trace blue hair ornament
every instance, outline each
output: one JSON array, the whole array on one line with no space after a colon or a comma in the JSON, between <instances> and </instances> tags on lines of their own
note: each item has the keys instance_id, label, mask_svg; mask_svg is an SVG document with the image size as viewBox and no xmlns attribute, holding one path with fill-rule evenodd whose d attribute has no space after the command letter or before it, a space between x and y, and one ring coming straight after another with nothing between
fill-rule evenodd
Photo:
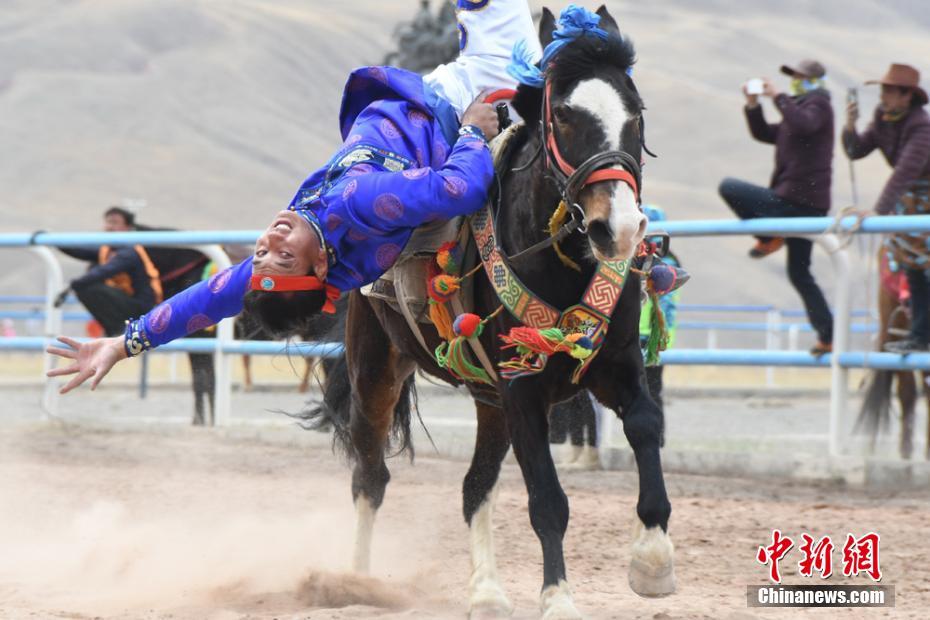
<instances>
[{"instance_id":1,"label":"blue hair ornament","mask_svg":"<svg viewBox=\"0 0 930 620\"><path fill-rule=\"evenodd\" d=\"M546 46L541 60L537 63L533 62L533 55L526 40L522 40L515 44L512 53L512 61L507 68L508 73L522 84L540 89L545 83L544 73L548 65L564 46L581 37L592 35L604 40L608 40L608 32L599 27L601 16L575 4L571 4L561 12L559 19L559 28L553 32L553 40ZM626 73L632 74L632 67Z\"/></svg>"}]
</instances>

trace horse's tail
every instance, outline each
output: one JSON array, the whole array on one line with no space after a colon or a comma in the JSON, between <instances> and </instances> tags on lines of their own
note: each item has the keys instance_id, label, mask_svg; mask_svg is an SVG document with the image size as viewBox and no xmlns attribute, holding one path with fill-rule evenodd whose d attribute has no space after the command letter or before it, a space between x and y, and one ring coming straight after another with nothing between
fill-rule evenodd
<instances>
[{"instance_id":1,"label":"horse's tail","mask_svg":"<svg viewBox=\"0 0 930 620\"><path fill-rule=\"evenodd\" d=\"M312 403L309 408L296 415L304 429L325 431L331 428L333 432L333 450L343 453L351 462L356 456L352 444L350 429L350 407L352 395L346 358L342 355L335 359L326 374L323 400ZM411 419L414 411L419 419L418 400L414 379L415 375L411 374L403 383L398 401L394 409L392 426L389 441L388 450L396 450L394 455L407 451L413 461L414 453L411 430Z\"/></svg>"},{"instance_id":2,"label":"horse's tail","mask_svg":"<svg viewBox=\"0 0 930 620\"><path fill-rule=\"evenodd\" d=\"M874 441L880 431L886 431L890 425L892 393L892 384L895 372L888 370L874 370L869 373L866 382L865 396L853 432L867 434Z\"/></svg>"}]
</instances>

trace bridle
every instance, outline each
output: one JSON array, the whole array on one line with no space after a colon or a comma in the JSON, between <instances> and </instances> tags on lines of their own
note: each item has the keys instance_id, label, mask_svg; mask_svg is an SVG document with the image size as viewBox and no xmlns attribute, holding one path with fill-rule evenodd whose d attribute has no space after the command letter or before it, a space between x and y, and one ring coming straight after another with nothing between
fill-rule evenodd
<instances>
[{"instance_id":1,"label":"bridle","mask_svg":"<svg viewBox=\"0 0 930 620\"><path fill-rule=\"evenodd\" d=\"M640 192L642 178L641 163L625 151L603 151L591 156L575 168L562 155L552 118L551 101L551 82L547 79L543 90L541 133L542 148L545 154L547 171L556 184L563 201L570 211L572 220L579 220L577 229L584 234L587 229L584 212L578 201L578 196L585 187L603 181L615 180L627 184L633 192L637 205L641 205Z\"/></svg>"},{"instance_id":2,"label":"bridle","mask_svg":"<svg viewBox=\"0 0 930 620\"><path fill-rule=\"evenodd\" d=\"M632 191L641 211L640 189L642 182L642 164L626 151L603 151L592 156L574 168L562 155L552 120L551 101L551 82L547 77L543 90L539 147L527 163L509 171L520 172L529 170L541 153L545 153L546 174L556 185L570 216L555 234L512 255L501 254L506 262L512 261L535 253L560 242L574 232L587 233L587 223L584 211L578 200L578 196L585 187L603 181L614 180L626 183ZM485 101L491 103L515 96L516 91L502 91L490 95ZM645 145L643 120L640 115L640 139L644 152L654 156ZM496 176L497 184L497 202L501 200L500 173ZM501 217L499 203L494 218Z\"/></svg>"}]
</instances>

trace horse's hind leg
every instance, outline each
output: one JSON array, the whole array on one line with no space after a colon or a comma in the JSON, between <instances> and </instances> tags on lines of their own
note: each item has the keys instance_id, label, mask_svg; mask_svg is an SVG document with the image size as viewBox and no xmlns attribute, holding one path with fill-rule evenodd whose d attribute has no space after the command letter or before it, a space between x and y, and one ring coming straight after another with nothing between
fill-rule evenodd
<instances>
[{"instance_id":1,"label":"horse's hind leg","mask_svg":"<svg viewBox=\"0 0 930 620\"><path fill-rule=\"evenodd\" d=\"M541 602L544 620L582 618L574 604L567 580L563 549L563 540L569 520L569 507L568 500L560 484L547 440L548 436L547 404L544 399L542 386L524 379L519 389L509 389L505 395L505 411L514 452L522 471L529 498L529 510L531 524L542 546L544 575Z\"/></svg>"},{"instance_id":2,"label":"horse's hind leg","mask_svg":"<svg viewBox=\"0 0 930 620\"><path fill-rule=\"evenodd\" d=\"M356 460L352 478L352 491L357 518L353 569L359 573L368 573L370 568L371 542L375 516L382 502L390 475L385 462L385 449L393 421L394 409L400 397L404 381L414 370L413 364L402 359L384 331L367 300L358 295L353 295L350 300L345 348L352 393L349 430Z\"/></svg>"},{"instance_id":3,"label":"horse's hind leg","mask_svg":"<svg viewBox=\"0 0 930 620\"><path fill-rule=\"evenodd\" d=\"M910 371L902 371L896 373L898 380L898 395L901 408L901 433L899 447L899 453L902 459L910 459L913 451L913 439L915 415L918 390L914 373Z\"/></svg>"},{"instance_id":4,"label":"horse's hind leg","mask_svg":"<svg viewBox=\"0 0 930 620\"><path fill-rule=\"evenodd\" d=\"M476 401L477 417L477 429L476 444L471 465L463 483L463 510L465 519L469 526L472 567L470 586L469 614L472 618L509 616L513 608L504 591L498 578L493 537L492 518L501 463L510 445L509 436L502 409Z\"/></svg>"}]
</instances>

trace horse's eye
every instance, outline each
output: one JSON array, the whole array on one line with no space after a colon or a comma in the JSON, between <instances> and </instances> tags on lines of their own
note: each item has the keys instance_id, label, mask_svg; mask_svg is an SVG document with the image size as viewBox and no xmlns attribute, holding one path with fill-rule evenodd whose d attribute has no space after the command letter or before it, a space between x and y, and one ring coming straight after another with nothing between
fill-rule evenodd
<instances>
[{"instance_id":1,"label":"horse's eye","mask_svg":"<svg viewBox=\"0 0 930 620\"><path fill-rule=\"evenodd\" d=\"M571 107L565 104L561 104L553 107L553 114L557 122L565 124L569 122L571 113Z\"/></svg>"}]
</instances>

